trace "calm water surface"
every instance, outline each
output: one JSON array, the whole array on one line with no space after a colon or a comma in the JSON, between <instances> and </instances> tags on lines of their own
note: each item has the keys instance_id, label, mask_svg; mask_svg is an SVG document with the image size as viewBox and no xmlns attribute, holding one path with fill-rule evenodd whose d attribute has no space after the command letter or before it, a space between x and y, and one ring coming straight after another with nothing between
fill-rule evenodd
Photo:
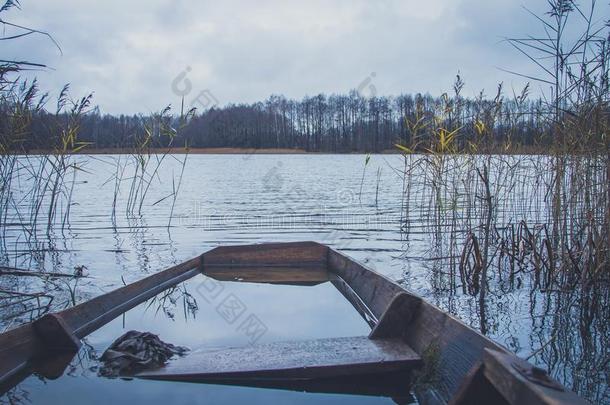
<instances>
[{"instance_id":1,"label":"calm water surface","mask_svg":"<svg viewBox=\"0 0 610 405\"><path fill-rule=\"evenodd\" d=\"M171 195L177 184L183 156L169 157L154 178L141 212L126 216L125 207L129 192L129 169L118 196L116 215L112 217L116 160L129 157L101 156L75 158L83 170L77 174L69 225L36 239L36 261L28 253L32 248L17 225L8 228L4 239L5 253L10 265L71 273L76 266L86 266L87 277L76 285L76 300L80 302L222 245L314 240L329 245L393 279L478 329L481 321L475 297L453 293L439 285L430 251L431 240L427 222L416 218L428 215L424 206L412 217L408 234L403 232L401 207L403 183L399 170L403 162L399 156L373 156L365 169L364 155L197 155L188 157L170 227ZM206 296L199 276L181 285L163 300L161 296L130 311L86 339L88 345L66 375L52 382L30 377L13 390L10 396L34 403L123 403L141 401L151 404L184 403L325 403L394 403L388 398L314 394L274 390L98 378L95 358L119 335L130 329L154 332L166 341L194 349L253 343L238 328L239 321L230 324L216 311L219 303ZM266 328L258 342L361 335L368 333L368 327L333 286L299 287L225 283L224 294L233 294L246 306L245 316L254 314ZM489 298L486 331L494 339L524 357L538 349L549 338L548 324L553 322L544 299L524 288ZM593 373L574 367L569 356L557 355L548 364L543 356L532 360L548 367L565 384L603 384L609 370ZM55 309L70 304L70 293L58 288L54 302ZM16 280L24 291L40 289L40 285L26 280ZM18 316L16 323L29 320Z\"/></svg>"}]
</instances>

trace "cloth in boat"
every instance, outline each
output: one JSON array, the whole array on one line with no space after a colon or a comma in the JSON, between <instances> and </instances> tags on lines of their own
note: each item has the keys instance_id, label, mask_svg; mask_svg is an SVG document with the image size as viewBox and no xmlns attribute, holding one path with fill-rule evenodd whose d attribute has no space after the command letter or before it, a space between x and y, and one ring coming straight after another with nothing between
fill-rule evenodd
<instances>
[{"instance_id":1,"label":"cloth in boat","mask_svg":"<svg viewBox=\"0 0 610 405\"><path fill-rule=\"evenodd\" d=\"M141 332L133 330L126 333L113 342L100 358L102 364L99 370L99 375L107 377L128 376L144 370L163 366L172 356L177 355L181 356L187 353L189 349L164 342L156 335L149 332Z\"/></svg>"}]
</instances>

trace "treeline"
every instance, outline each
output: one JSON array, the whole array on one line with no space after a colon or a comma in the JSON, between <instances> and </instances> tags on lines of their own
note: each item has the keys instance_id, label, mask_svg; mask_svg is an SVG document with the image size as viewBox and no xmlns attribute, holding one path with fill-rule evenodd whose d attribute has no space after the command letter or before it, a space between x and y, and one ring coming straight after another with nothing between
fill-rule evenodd
<instances>
[{"instance_id":1,"label":"treeline","mask_svg":"<svg viewBox=\"0 0 610 405\"><path fill-rule=\"evenodd\" d=\"M463 98L458 87L453 96L403 95L395 97L364 97L354 90L347 95L320 95L293 100L280 96L271 96L267 101L250 104L233 104L192 113L187 119L168 109L161 113L146 116L102 115L97 108L78 116L78 123L70 122L75 116L65 112L54 114L42 109L35 110L26 129L20 129L20 138L10 144L13 150L32 150L66 148L60 129L66 127L77 128L77 134L67 148L83 147L87 149L114 148L165 147L216 148L220 147L241 148L286 148L317 152L379 152L395 148L396 144L407 145L415 149L423 150L438 142L439 131L445 131L452 136L452 144L457 150L466 147L476 140L481 145L481 136L485 133L484 144L520 147L546 145L553 142L552 132L547 117L545 104L539 100L527 100L527 89L519 95L509 99L502 96L500 88L495 97ZM0 115L11 114L11 108L1 108ZM173 128L169 134L161 128ZM15 129L5 128L9 132Z\"/></svg>"}]
</instances>

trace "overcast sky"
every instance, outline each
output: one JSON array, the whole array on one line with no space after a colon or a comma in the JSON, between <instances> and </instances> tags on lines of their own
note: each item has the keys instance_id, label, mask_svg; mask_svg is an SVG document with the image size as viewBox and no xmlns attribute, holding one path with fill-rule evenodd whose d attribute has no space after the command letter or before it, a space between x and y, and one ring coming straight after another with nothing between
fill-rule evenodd
<instances>
[{"instance_id":1,"label":"overcast sky","mask_svg":"<svg viewBox=\"0 0 610 405\"><path fill-rule=\"evenodd\" d=\"M373 85L379 95L395 95L407 92L428 92L436 96L449 90L458 69L466 82L466 95L472 95L483 89L490 95L500 80L509 88L522 86L522 80L503 72L499 68L530 72L529 64L501 39L534 32L539 25L523 8L524 2L517 0L425 0L249 1L141 0L135 1L21 0L22 9L3 13L4 19L50 32L61 47L62 53L41 36L0 43L3 58L23 58L47 64L53 69L35 73L44 89L55 96L64 83L71 83L73 97L94 92L94 101L107 113L128 113L157 111L168 104L178 105L181 92L187 93L187 104L207 89L220 104L261 101L273 93L295 98L322 93L345 93L365 84ZM535 11L544 10L547 0L527 0L527 7Z\"/></svg>"}]
</instances>

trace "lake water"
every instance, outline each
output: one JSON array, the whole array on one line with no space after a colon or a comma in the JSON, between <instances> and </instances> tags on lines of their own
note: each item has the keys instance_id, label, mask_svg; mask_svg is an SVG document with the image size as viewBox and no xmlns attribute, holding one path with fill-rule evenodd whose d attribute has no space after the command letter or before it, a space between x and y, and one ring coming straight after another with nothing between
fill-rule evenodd
<instances>
[{"instance_id":1,"label":"lake water","mask_svg":"<svg viewBox=\"0 0 610 405\"><path fill-rule=\"evenodd\" d=\"M171 220L172 192L177 189L184 156L167 157L153 177L141 209L127 210L133 166L126 167L113 214L117 161L128 162L129 156L74 156L78 168L71 199L69 222L48 232L40 230L36 238L24 236L23 218L13 210L11 221L5 221L3 252L7 266L73 273L75 267L84 266L87 277L73 283L44 284L23 278L2 281L27 293L52 289L54 310L80 302L205 252L216 246L268 242L315 241L327 244L393 279L476 328L481 329L481 314L475 297L456 292L440 283L438 251L431 255L431 230L424 204L409 214L409 228L404 227L402 157L393 155L374 155L365 167L365 155L198 155L188 156ZM130 329L155 332L165 341L195 349L252 343L236 326L223 319L200 287L204 280L198 276L175 289L170 296L135 308L87 338L88 345L66 375L55 381L43 381L33 375L2 398L4 402L15 398L34 403L66 403L69 397L77 402L100 403L145 401L149 403L223 403L276 401L280 403L344 403L346 396L192 384L98 378L95 358L118 336ZM522 356L537 352L531 360L550 369L551 373L570 388L598 401L608 401L608 368L596 370L583 360L581 345L574 342L580 322L568 305L568 316L557 317L553 312L563 298L531 291L525 285L505 293L491 293L486 304L485 331L493 339ZM267 328L259 342L314 338L365 335L369 328L342 296L327 284L308 288L227 283L225 291L234 294ZM588 347L593 360L607 355L607 337L591 330L593 342ZM31 313L13 316L6 309L2 329L29 320ZM394 403L390 398L349 396L352 403ZM23 213L30 208L26 191L18 200ZM23 190L27 190L27 175L17 182ZM559 328L563 331L559 339L553 338ZM529 210L524 219L538 214Z\"/></svg>"}]
</instances>

